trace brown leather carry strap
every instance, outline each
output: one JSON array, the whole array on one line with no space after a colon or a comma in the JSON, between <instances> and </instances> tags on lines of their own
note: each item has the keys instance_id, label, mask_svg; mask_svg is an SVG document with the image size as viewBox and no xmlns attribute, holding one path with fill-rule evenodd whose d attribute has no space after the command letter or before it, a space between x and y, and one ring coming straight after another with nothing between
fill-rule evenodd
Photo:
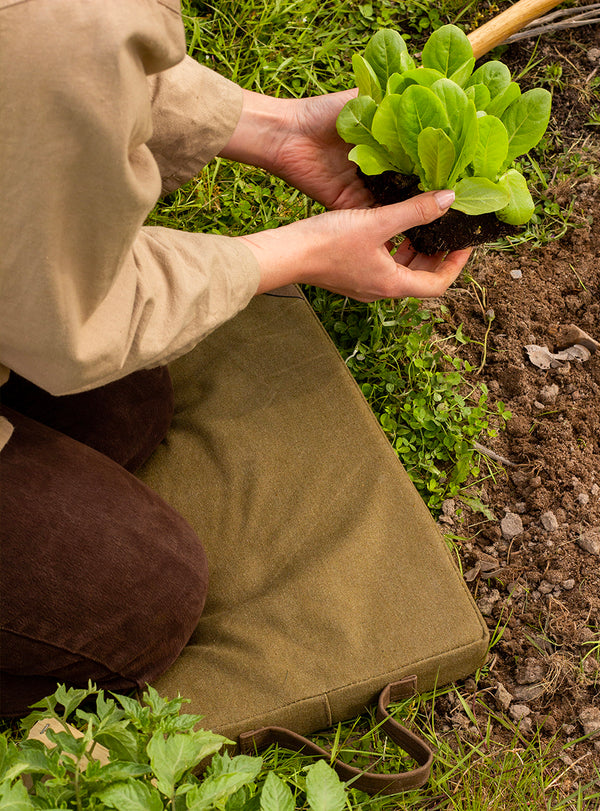
<instances>
[{"instance_id":1,"label":"brown leather carry strap","mask_svg":"<svg viewBox=\"0 0 600 811\"><path fill-rule=\"evenodd\" d=\"M414 769L400 774L375 774L363 771L337 760L332 765L342 780L352 783L352 787L370 794L391 794L422 786L427 782L433 758L433 754L429 746L419 737L393 719L387 711L387 704L412 696L416 691L416 676L412 676L388 685L380 693L377 710L377 719L380 724L378 728L413 758L419 765ZM300 735L284 728L271 726L240 734L239 739L241 753L248 754L263 750L274 743L288 749L322 757L330 761L332 754Z\"/></svg>"}]
</instances>

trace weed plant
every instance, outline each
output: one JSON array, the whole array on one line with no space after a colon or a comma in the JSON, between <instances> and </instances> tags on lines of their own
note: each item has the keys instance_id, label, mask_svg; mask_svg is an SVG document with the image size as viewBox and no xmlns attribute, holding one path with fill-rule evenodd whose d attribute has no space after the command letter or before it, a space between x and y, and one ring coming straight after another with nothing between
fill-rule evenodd
<instances>
[{"instance_id":1,"label":"weed plant","mask_svg":"<svg viewBox=\"0 0 600 811\"><path fill-rule=\"evenodd\" d=\"M385 797L371 797L342 783L328 763L272 746L263 756L230 755L224 748L228 739L200 728L201 716L180 713L185 699L166 700L150 687L141 703L125 696L113 697L89 685L88 690L59 687L54 694L40 701L22 723L19 735L0 732L0 810L69 809L76 811L286 811L342 811L346 809L397 811L421 808L461 811L503 811L521 809L555 811L592 811L598 807L600 791L568 779L570 764L567 752L576 742L561 746L555 739L545 743L537 736L526 740L513 724L486 706L484 695L476 695L475 703L485 709L486 721L483 728L473 706L451 687L418 696L393 706L392 715L403 724L416 725L437 751L428 788ZM375 718L371 714L339 727L334 737L322 742L331 748L333 758L378 772L397 773L413 764L380 736ZM443 697L452 701L465 722L468 735L448 728L436 729L434 704ZM49 743L28 739L27 733L39 721ZM491 721L506 734L504 742L496 739ZM571 787L566 793L559 788L567 782ZM49 719L57 728L48 728Z\"/></svg>"},{"instance_id":2,"label":"weed plant","mask_svg":"<svg viewBox=\"0 0 600 811\"><path fill-rule=\"evenodd\" d=\"M501 402L493 414L488 406L486 386L466 383L475 369L456 352L467 340L460 328L444 339L435 331L445 320L413 299L365 305L338 299L334 300L321 290L311 290L308 296L313 307L328 330L371 406L414 483L431 510L437 510L443 501L458 494L468 478L480 476L478 456L473 449L473 440L484 436L494 436L497 429L493 426L511 417Z\"/></svg>"}]
</instances>

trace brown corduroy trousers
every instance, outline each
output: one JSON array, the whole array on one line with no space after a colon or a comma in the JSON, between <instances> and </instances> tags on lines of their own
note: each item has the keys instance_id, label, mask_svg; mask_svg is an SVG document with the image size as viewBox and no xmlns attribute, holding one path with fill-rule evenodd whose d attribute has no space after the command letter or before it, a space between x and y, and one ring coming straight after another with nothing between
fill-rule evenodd
<instances>
[{"instance_id":1,"label":"brown corduroy trousers","mask_svg":"<svg viewBox=\"0 0 600 811\"><path fill-rule=\"evenodd\" d=\"M23 715L31 703L54 691L57 682L81 685L91 679L104 688L119 690L141 687L159 675L176 659L197 624L205 602L208 576L206 558L199 538L182 517L133 475L165 436L173 412L173 392L167 368L136 372L121 380L83 394L55 398L14 374L0 391L1 411L14 426L14 433L0 455L0 715Z\"/></svg>"}]
</instances>

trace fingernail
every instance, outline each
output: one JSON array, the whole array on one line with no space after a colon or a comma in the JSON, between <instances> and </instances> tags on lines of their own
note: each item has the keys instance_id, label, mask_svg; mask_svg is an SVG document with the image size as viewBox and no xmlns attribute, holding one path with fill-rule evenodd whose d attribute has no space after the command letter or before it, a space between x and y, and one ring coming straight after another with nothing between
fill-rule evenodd
<instances>
[{"instance_id":1,"label":"fingernail","mask_svg":"<svg viewBox=\"0 0 600 811\"><path fill-rule=\"evenodd\" d=\"M452 190L442 190L434 192L434 196L437 202L441 209L445 209L451 206L455 199L455 192Z\"/></svg>"}]
</instances>

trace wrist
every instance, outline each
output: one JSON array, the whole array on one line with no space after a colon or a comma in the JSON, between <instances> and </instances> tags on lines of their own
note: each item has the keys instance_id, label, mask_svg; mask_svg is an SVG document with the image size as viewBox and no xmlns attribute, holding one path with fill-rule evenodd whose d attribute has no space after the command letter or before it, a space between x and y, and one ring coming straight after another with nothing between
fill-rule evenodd
<instances>
[{"instance_id":1,"label":"wrist","mask_svg":"<svg viewBox=\"0 0 600 811\"><path fill-rule=\"evenodd\" d=\"M242 90L243 95L242 110L236 127L225 147L218 154L224 158L259 167L276 174L279 154L292 116L293 100L265 96L248 90Z\"/></svg>"},{"instance_id":2,"label":"wrist","mask_svg":"<svg viewBox=\"0 0 600 811\"><path fill-rule=\"evenodd\" d=\"M258 263L260 274L260 280L256 293L260 294L289 284L300 283L313 283L313 279L318 273L318 267L323 264L326 248L310 226L310 219L277 228L238 237L254 255Z\"/></svg>"}]
</instances>

